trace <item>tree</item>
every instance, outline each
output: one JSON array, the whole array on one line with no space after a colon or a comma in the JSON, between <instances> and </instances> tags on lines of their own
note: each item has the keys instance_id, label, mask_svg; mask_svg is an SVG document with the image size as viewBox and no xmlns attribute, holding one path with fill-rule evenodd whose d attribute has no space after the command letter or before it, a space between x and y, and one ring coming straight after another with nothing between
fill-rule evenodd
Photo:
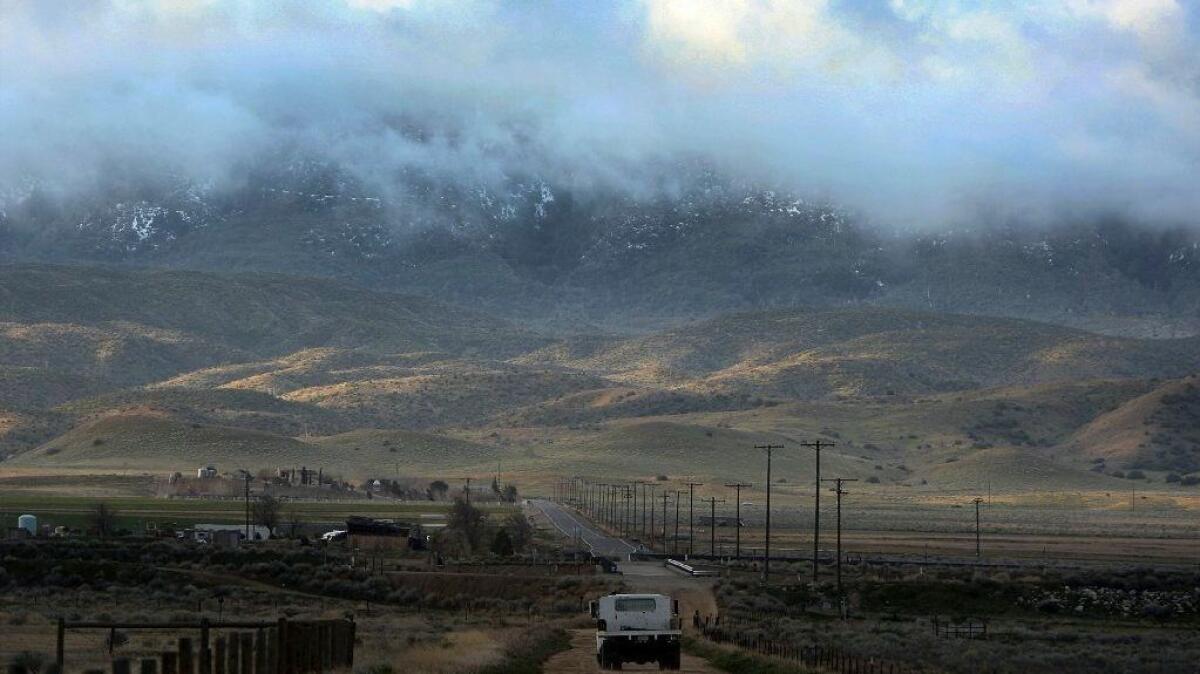
<instances>
[{"instance_id":1,"label":"tree","mask_svg":"<svg viewBox=\"0 0 1200 674\"><path fill-rule=\"evenodd\" d=\"M273 533L279 523L282 509L280 500L270 494L261 494L253 503L251 507L252 520L254 524L266 527Z\"/></svg>"},{"instance_id":2,"label":"tree","mask_svg":"<svg viewBox=\"0 0 1200 674\"><path fill-rule=\"evenodd\" d=\"M116 532L116 521L117 513L107 504L102 502L96 504L89 515L89 527L93 530L102 538L106 538Z\"/></svg>"},{"instance_id":3,"label":"tree","mask_svg":"<svg viewBox=\"0 0 1200 674\"><path fill-rule=\"evenodd\" d=\"M512 503L516 502L518 495L517 487L513 484L507 484L500 495L501 501Z\"/></svg>"},{"instance_id":4,"label":"tree","mask_svg":"<svg viewBox=\"0 0 1200 674\"><path fill-rule=\"evenodd\" d=\"M303 522L299 510L295 507L291 507L287 509L288 538L295 538L298 532L303 526Z\"/></svg>"},{"instance_id":5,"label":"tree","mask_svg":"<svg viewBox=\"0 0 1200 674\"><path fill-rule=\"evenodd\" d=\"M447 530L461 533L472 549L478 549L482 541L482 537L486 524L486 514L482 511L461 499L456 499L450 511L447 522Z\"/></svg>"},{"instance_id":6,"label":"tree","mask_svg":"<svg viewBox=\"0 0 1200 674\"><path fill-rule=\"evenodd\" d=\"M429 484L428 493L431 500L439 500L444 499L449 490L449 485L445 482L441 480L434 480Z\"/></svg>"},{"instance_id":7,"label":"tree","mask_svg":"<svg viewBox=\"0 0 1200 674\"><path fill-rule=\"evenodd\" d=\"M502 557L511 557L514 553L514 547L513 542L506 529L502 528L497 530L493 539L491 547L491 552L496 555Z\"/></svg>"},{"instance_id":8,"label":"tree","mask_svg":"<svg viewBox=\"0 0 1200 674\"><path fill-rule=\"evenodd\" d=\"M519 551L524 549L532 542L533 530L525 516L519 512L510 514L505 523L505 527L508 531L514 548Z\"/></svg>"}]
</instances>

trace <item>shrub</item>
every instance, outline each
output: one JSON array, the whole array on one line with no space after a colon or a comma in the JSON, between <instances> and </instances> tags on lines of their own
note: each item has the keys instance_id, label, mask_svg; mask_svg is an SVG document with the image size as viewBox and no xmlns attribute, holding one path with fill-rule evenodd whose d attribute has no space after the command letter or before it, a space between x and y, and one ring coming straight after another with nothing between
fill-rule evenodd
<instances>
[{"instance_id":1,"label":"shrub","mask_svg":"<svg viewBox=\"0 0 1200 674\"><path fill-rule=\"evenodd\" d=\"M24 651L14 655L10 661L10 667L15 671L25 671L31 674L37 674L43 670L49 660L48 656L41 653L29 651Z\"/></svg>"}]
</instances>

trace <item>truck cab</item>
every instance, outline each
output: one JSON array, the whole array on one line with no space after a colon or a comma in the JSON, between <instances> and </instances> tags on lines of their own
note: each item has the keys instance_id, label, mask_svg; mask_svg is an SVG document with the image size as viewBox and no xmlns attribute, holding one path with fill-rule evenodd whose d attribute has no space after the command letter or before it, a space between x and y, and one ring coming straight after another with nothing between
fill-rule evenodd
<instances>
[{"instance_id":1,"label":"truck cab","mask_svg":"<svg viewBox=\"0 0 1200 674\"><path fill-rule=\"evenodd\" d=\"M680 668L680 643L681 635L678 602L664 594L612 594L591 602L591 614L597 624L596 659L603 669L621 669L623 662L647 663L657 661L661 670L674 670Z\"/></svg>"}]
</instances>

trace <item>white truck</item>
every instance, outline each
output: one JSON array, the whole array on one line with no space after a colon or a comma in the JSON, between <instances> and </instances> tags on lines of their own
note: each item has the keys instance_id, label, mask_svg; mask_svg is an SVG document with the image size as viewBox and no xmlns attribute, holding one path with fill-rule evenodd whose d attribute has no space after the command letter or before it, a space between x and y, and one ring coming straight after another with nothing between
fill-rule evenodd
<instances>
[{"instance_id":1,"label":"white truck","mask_svg":"<svg viewBox=\"0 0 1200 674\"><path fill-rule=\"evenodd\" d=\"M602 597L591 603L591 616L596 619L596 658L602 669L621 669L623 662L647 663L656 661L661 670L676 670L680 668L681 631L678 604L668 596L659 594L615 594Z\"/></svg>"}]
</instances>

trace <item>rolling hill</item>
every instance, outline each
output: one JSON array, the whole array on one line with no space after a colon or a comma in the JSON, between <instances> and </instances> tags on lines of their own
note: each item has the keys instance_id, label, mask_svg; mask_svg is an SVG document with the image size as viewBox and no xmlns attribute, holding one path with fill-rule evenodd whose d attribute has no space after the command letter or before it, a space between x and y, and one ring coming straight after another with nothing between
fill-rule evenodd
<instances>
[{"instance_id":1,"label":"rolling hill","mask_svg":"<svg viewBox=\"0 0 1200 674\"><path fill-rule=\"evenodd\" d=\"M852 396L913 395L1001 386L1120 377L1182 376L1200 367L1200 339L1152 340L1106 337L1077 330L1028 321L868 308L834 310L792 310L729 315L649 335L617 340L592 340L564 346L555 344L519 359L523 362L545 362L596 373L630 384L790 399L809 399L832 395Z\"/></svg>"},{"instance_id":2,"label":"rolling hill","mask_svg":"<svg viewBox=\"0 0 1200 674\"><path fill-rule=\"evenodd\" d=\"M1200 471L1200 378L1191 376L1184 379L1166 382L1141 396L1131 399L1115 409L1099 416L1078 430L1069 443L1082 454L1111 470L1153 470L1186 473Z\"/></svg>"},{"instance_id":3,"label":"rolling hill","mask_svg":"<svg viewBox=\"0 0 1200 674\"><path fill-rule=\"evenodd\" d=\"M990 481L1005 485L1059 483L1101 487L1116 482L1116 468L1149 470L1153 480L1195 469L1195 382L1176 379L1200 370L1200 339L1147 340L1112 337L1031 321L865 307L777 310L727 315L649 333L621 335L569 331L556 337L453 306L321 280L172 271L29 266L0 268L0 450L9 455L5 465L74 470L177 470L207 462L264 467L298 462L358 476L491 470L496 460L531 479L549 474L693 475L705 480L753 479L759 464L745 461L748 449L767 440L792 446L817 436L838 444L827 453L829 469L886 487L964 488ZM790 480L808 480L811 463L801 452L787 452L778 465Z\"/></svg>"}]
</instances>

